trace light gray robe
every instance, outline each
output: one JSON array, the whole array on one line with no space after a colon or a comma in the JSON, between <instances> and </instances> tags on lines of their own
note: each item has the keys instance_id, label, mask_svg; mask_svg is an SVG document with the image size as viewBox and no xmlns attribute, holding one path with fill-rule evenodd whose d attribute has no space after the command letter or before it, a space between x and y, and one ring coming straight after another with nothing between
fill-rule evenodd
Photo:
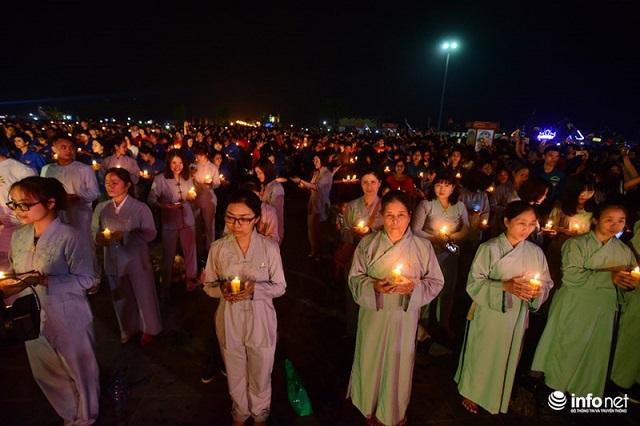
<instances>
[{"instance_id":1,"label":"light gray robe","mask_svg":"<svg viewBox=\"0 0 640 426\"><path fill-rule=\"evenodd\" d=\"M360 306L354 358L348 394L357 408L368 418L372 415L386 425L396 425L405 415L410 400L417 330L421 307L431 302L443 288L444 280L430 241L415 237L408 228L401 240L394 245L384 231L366 236L357 247L349 276L349 284L354 299ZM411 295L383 294L375 293L373 285L375 280L389 277L391 272L399 263L403 265L402 274L413 281L415 287Z\"/></svg>"}]
</instances>

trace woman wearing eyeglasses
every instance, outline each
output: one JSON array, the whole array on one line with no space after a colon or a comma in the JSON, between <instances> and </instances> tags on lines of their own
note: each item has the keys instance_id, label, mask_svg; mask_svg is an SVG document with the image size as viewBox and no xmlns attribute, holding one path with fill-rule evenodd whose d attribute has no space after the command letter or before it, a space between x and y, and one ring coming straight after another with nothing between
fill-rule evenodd
<instances>
[{"instance_id":1,"label":"woman wearing eyeglasses","mask_svg":"<svg viewBox=\"0 0 640 426\"><path fill-rule=\"evenodd\" d=\"M210 296L221 299L215 317L216 332L226 368L228 386L232 401L233 426L244 425L248 417L253 417L255 426L265 425L270 412L271 392L271 378L277 337L277 319L272 299L284 294L286 285L278 243L258 233L256 226L260 219L261 209L261 199L250 190L238 190L228 197L224 220L230 233L212 244L206 266L204 291Z\"/></svg>"},{"instance_id":2,"label":"woman wearing eyeglasses","mask_svg":"<svg viewBox=\"0 0 640 426\"><path fill-rule=\"evenodd\" d=\"M161 210L161 220L163 253L162 278L162 298L169 299L171 276L178 243L180 243L184 257L188 291L194 290L197 286L197 269L195 235L195 220L192 209L188 202L195 200L196 196L193 181L190 175L187 161L184 155L180 150L172 149L167 154L165 171L155 177L148 198L148 203L152 206Z\"/></svg>"},{"instance_id":3,"label":"woman wearing eyeglasses","mask_svg":"<svg viewBox=\"0 0 640 426\"><path fill-rule=\"evenodd\" d=\"M104 247L104 269L107 276L120 329L121 343L126 343L135 335L141 331L140 345L146 345L152 341L152 337L160 332L162 328L154 275L150 258L148 244L155 238L157 233L151 211L147 205L133 197L133 183L129 172L122 168L112 168L107 170L105 177L105 187L111 199L97 205L93 215L92 231L97 245Z\"/></svg>"},{"instance_id":4,"label":"woman wearing eyeglasses","mask_svg":"<svg viewBox=\"0 0 640 426\"><path fill-rule=\"evenodd\" d=\"M95 345L92 314L85 292L94 285L94 270L90 242L76 230L60 221L58 212L67 207L67 196L64 186L55 178L28 177L13 184L10 191L10 200L6 205L14 211L22 224L13 234L9 256L10 270L7 276L22 276L23 280L17 281L12 279L0 280L0 288L5 297L18 293L22 296L32 293L27 284L37 282L35 289L41 304L40 335L37 339L24 342L34 379L65 424L82 425L92 424L97 420L99 404L99 372L95 354ZM37 279L24 279L32 271L36 271Z\"/></svg>"}]
</instances>

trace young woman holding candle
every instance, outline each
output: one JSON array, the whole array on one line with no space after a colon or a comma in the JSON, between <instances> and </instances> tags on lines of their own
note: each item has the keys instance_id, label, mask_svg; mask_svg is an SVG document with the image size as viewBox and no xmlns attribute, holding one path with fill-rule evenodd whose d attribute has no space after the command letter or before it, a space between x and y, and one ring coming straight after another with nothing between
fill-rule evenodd
<instances>
[{"instance_id":1,"label":"young woman holding candle","mask_svg":"<svg viewBox=\"0 0 640 426\"><path fill-rule=\"evenodd\" d=\"M277 336L277 319L272 299L284 294L286 285L278 243L262 235L255 229L261 215L261 201L256 194L248 190L239 190L229 195L224 219L231 232L214 242L208 255L204 290L209 296L220 299L215 318L216 332L226 368L228 386L232 401L233 426L242 426L250 416L254 419L254 425L265 425L270 412L271 392L271 379ZM241 292L232 292L232 280L241 280Z\"/></svg>"},{"instance_id":2,"label":"young woman holding candle","mask_svg":"<svg viewBox=\"0 0 640 426\"><path fill-rule=\"evenodd\" d=\"M176 254L178 242L181 246L184 257L188 291L194 290L198 284L197 280L198 276L195 241L195 221L192 209L188 202L195 200L196 195L191 190L194 186L185 156L180 150L172 149L167 154L166 167L163 173L155 176L148 198L148 203L153 207L161 210L161 219L163 250L162 281L162 297L168 299L175 254Z\"/></svg>"},{"instance_id":3,"label":"young woman holding candle","mask_svg":"<svg viewBox=\"0 0 640 426\"><path fill-rule=\"evenodd\" d=\"M393 167L394 173L386 177L386 181L391 189L397 190L401 190L405 192L411 197L413 196L415 189L414 181L407 173L407 168L406 161L402 159L398 159L395 163Z\"/></svg>"},{"instance_id":4,"label":"young woman holding candle","mask_svg":"<svg viewBox=\"0 0 640 426\"><path fill-rule=\"evenodd\" d=\"M315 169L309 182L297 177L291 179L293 182L310 191L310 195L307 208L308 210L308 236L311 248L311 253L307 256L319 262L323 257L328 258L327 222L329 217L330 199L329 200L332 181L332 172L327 168L328 162L328 156L323 151L317 151L313 158L313 162Z\"/></svg>"},{"instance_id":5,"label":"young woman holding candle","mask_svg":"<svg viewBox=\"0 0 640 426\"><path fill-rule=\"evenodd\" d=\"M509 203L520 199L518 193L523 183L527 181L530 174L530 170L528 166L522 164L518 164L512 169L509 180L505 183L497 186L493 192L490 199L491 221L491 225L492 229L496 230L496 235L503 230L503 217L504 211Z\"/></svg>"},{"instance_id":6,"label":"young woman holding candle","mask_svg":"<svg viewBox=\"0 0 640 426\"><path fill-rule=\"evenodd\" d=\"M472 413L478 413L478 405L493 414L507 413L514 379L528 322L529 311L536 311L546 299L553 284L550 278L544 253L538 246L526 240L529 234L535 229L537 221L534 209L530 204L523 201L516 201L507 205L503 219L506 229L504 233L480 245L473 260L467 283L467 291L473 301L469 312L464 342L460 356L458 368L454 378L463 397L463 406Z\"/></svg>"},{"instance_id":7,"label":"young woman holding candle","mask_svg":"<svg viewBox=\"0 0 640 426\"><path fill-rule=\"evenodd\" d=\"M195 170L193 177L194 185L197 195L194 205L199 210L199 214L205 231L205 241L198 244L198 249L205 253L201 258L204 259L215 237L215 218L216 214L217 198L214 190L221 185L219 169L208 158L209 151L207 146L203 144L199 144L194 147L193 152L195 156Z\"/></svg>"},{"instance_id":8,"label":"young woman holding candle","mask_svg":"<svg viewBox=\"0 0 640 426\"><path fill-rule=\"evenodd\" d=\"M456 178L445 171L436 175L425 200L421 201L418 205L412 219L412 230L415 235L428 239L433 243L439 264L445 277L445 287L438 297L439 324L448 339L453 340L455 336L453 331L450 327L449 322L453 307L455 288L458 277L459 254L452 252L446 244L456 244L467 237L469 230L469 222L467 209L464 203L458 200L459 195ZM426 308L425 315L429 312Z\"/></svg>"},{"instance_id":9,"label":"young woman holding candle","mask_svg":"<svg viewBox=\"0 0 640 426\"><path fill-rule=\"evenodd\" d=\"M415 341L421 308L433 300L443 287L444 281L431 243L425 239L416 237L409 228L411 217L409 196L401 191L393 190L383 196L381 203L383 230L366 236L357 247L349 276L349 284L354 300L360 305L355 351L348 394L354 404L369 420L369 424L399 425L406 423L406 411L410 398L415 352ZM399 269L401 276L391 280L393 269Z\"/></svg>"},{"instance_id":10,"label":"young woman holding candle","mask_svg":"<svg viewBox=\"0 0 640 426\"><path fill-rule=\"evenodd\" d=\"M593 213L594 227L590 232L568 239L562 247L562 266L563 270L562 285L555 295L550 308L548 320L536 350L531 369L535 372L543 372L546 385L555 390L582 396L589 394L598 397L603 396L606 381L614 329L614 322L620 301L624 303L637 284L637 279L631 276L630 272L637 264L632 250L614 236L625 228L627 212L622 205L598 204Z\"/></svg>"},{"instance_id":11,"label":"young woman holding candle","mask_svg":"<svg viewBox=\"0 0 640 426\"><path fill-rule=\"evenodd\" d=\"M133 198L133 182L127 170L120 168L112 168L107 170L105 177L106 190L111 199L97 205L93 215L92 230L97 245L104 247L104 270L109 282L114 306L120 329L121 343L125 343L139 332L143 332L139 343L144 346L152 341L152 337L162 331L162 326L155 283L154 272L151 263L148 244L156 237L156 230L152 214L147 204Z\"/></svg>"},{"instance_id":12,"label":"young woman holding candle","mask_svg":"<svg viewBox=\"0 0 640 426\"><path fill-rule=\"evenodd\" d=\"M95 354L95 345L92 312L85 291L94 285L94 266L90 241L74 228L61 222L57 212L66 208L67 194L63 185L54 178L28 177L11 185L9 208L14 210L22 225L13 234L9 256L10 266L9 276L37 271L35 291L40 301L40 336L36 339L25 342L26 351L34 378L55 410L64 420L64 424L85 425L92 424L97 420L99 408L99 372ZM28 283L34 284L25 274L22 281L8 280L0 281L0 288L6 297L21 291L20 296L30 294L32 290L27 288Z\"/></svg>"},{"instance_id":13,"label":"young woman holding candle","mask_svg":"<svg viewBox=\"0 0 640 426\"><path fill-rule=\"evenodd\" d=\"M586 175L574 175L567 179L565 191L561 197L555 204L546 222L551 224L551 233L547 229L545 224L547 235L554 237L545 250L549 260L549 267L553 281L560 284L562 276L561 265L561 248L565 241L571 237L590 232L592 213L596 205L593 197L595 193L595 184L594 179ZM558 290L559 286L553 290Z\"/></svg>"},{"instance_id":14,"label":"young woman holding candle","mask_svg":"<svg viewBox=\"0 0 640 426\"><path fill-rule=\"evenodd\" d=\"M260 196L261 200L266 203L275 208L278 222L278 229L279 241L281 245L284 235L284 189L281 183L276 180L277 174L274 164L268 158L264 158L257 163L254 169L256 174L262 185L262 190Z\"/></svg>"}]
</instances>

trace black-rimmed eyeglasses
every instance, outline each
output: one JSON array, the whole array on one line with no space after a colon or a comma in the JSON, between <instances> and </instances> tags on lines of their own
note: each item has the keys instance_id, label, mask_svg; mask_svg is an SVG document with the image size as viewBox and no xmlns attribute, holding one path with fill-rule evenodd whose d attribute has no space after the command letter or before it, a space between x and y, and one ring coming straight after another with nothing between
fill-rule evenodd
<instances>
[{"instance_id":1,"label":"black-rimmed eyeglasses","mask_svg":"<svg viewBox=\"0 0 640 426\"><path fill-rule=\"evenodd\" d=\"M5 203L8 208L13 211L18 210L24 212L29 211L31 207L41 203L40 201L33 203L17 203L13 201L10 201Z\"/></svg>"},{"instance_id":2,"label":"black-rimmed eyeglasses","mask_svg":"<svg viewBox=\"0 0 640 426\"><path fill-rule=\"evenodd\" d=\"M250 223L254 218L255 220L255 216L251 218L238 218L226 215L225 214L224 219L227 224L233 224L237 223L241 225L246 225Z\"/></svg>"}]
</instances>

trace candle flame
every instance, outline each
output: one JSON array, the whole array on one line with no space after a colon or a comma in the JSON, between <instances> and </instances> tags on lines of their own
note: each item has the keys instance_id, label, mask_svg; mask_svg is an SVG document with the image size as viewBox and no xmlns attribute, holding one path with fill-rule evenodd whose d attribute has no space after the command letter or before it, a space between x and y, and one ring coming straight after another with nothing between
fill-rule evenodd
<instances>
[{"instance_id":1,"label":"candle flame","mask_svg":"<svg viewBox=\"0 0 640 426\"><path fill-rule=\"evenodd\" d=\"M634 272L640 273L640 267L638 266L636 266L634 270Z\"/></svg>"},{"instance_id":2,"label":"candle flame","mask_svg":"<svg viewBox=\"0 0 640 426\"><path fill-rule=\"evenodd\" d=\"M403 265L402 264L398 264L395 269L399 271L401 271L403 267Z\"/></svg>"},{"instance_id":3,"label":"candle flame","mask_svg":"<svg viewBox=\"0 0 640 426\"><path fill-rule=\"evenodd\" d=\"M538 280L540 276L540 273L537 273L534 277L535 280Z\"/></svg>"},{"instance_id":4,"label":"candle flame","mask_svg":"<svg viewBox=\"0 0 640 426\"><path fill-rule=\"evenodd\" d=\"M365 222L364 221L360 221L357 226L360 228L363 228L365 224Z\"/></svg>"},{"instance_id":5,"label":"candle flame","mask_svg":"<svg viewBox=\"0 0 640 426\"><path fill-rule=\"evenodd\" d=\"M447 229L447 226L443 226L441 230L439 231L442 233L446 233Z\"/></svg>"}]
</instances>

